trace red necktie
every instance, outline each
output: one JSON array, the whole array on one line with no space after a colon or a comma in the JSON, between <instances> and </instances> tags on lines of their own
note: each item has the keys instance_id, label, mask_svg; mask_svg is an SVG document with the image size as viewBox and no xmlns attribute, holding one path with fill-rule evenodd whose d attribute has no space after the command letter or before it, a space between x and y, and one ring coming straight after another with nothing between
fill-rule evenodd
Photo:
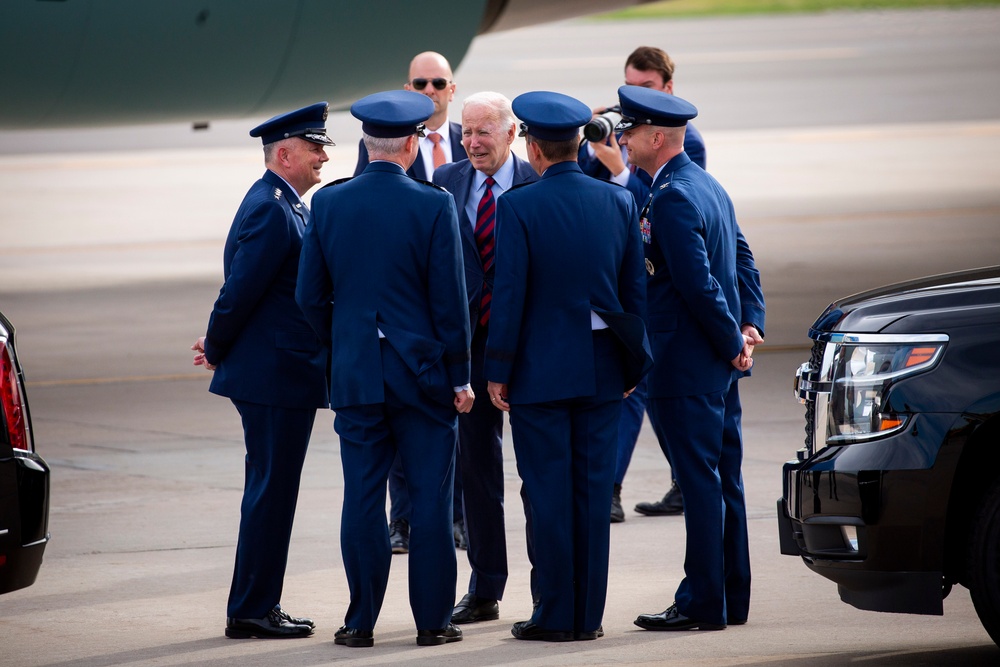
<instances>
[{"instance_id":1,"label":"red necktie","mask_svg":"<svg viewBox=\"0 0 1000 667\"><path fill-rule=\"evenodd\" d=\"M494 232L496 208L496 202L492 192L492 187L496 181L491 177L486 177L485 182L485 191L478 205L477 212L477 219L474 233L481 259L484 274L488 272L494 262ZM482 326L488 324L490 315L491 289L484 280L479 322Z\"/></svg>"},{"instance_id":2,"label":"red necktie","mask_svg":"<svg viewBox=\"0 0 1000 667\"><path fill-rule=\"evenodd\" d=\"M427 135L427 138L433 142L432 156L434 170L447 162L443 149L440 143L442 138L440 134L436 132L433 132Z\"/></svg>"}]
</instances>

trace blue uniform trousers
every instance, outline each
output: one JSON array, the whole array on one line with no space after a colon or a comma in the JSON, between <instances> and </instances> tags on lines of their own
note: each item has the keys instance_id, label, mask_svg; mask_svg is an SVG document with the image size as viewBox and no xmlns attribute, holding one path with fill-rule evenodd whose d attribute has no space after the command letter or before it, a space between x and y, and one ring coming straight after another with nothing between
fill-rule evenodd
<instances>
[{"instance_id":1,"label":"blue uniform trousers","mask_svg":"<svg viewBox=\"0 0 1000 667\"><path fill-rule=\"evenodd\" d=\"M619 428L615 480L615 484L622 485L632 457L647 409L647 389L646 378L643 378L637 385L632 394L622 404L622 416ZM671 479L675 477L669 453L661 445L666 459L671 468Z\"/></svg>"},{"instance_id":2,"label":"blue uniform trousers","mask_svg":"<svg viewBox=\"0 0 1000 667\"><path fill-rule=\"evenodd\" d=\"M502 446L503 412L492 405L487 389L487 382L483 374L483 363L488 329L479 326L472 340L471 353L471 384L477 399L469 413L459 415L459 470L463 482L464 518L468 541L468 557L472 570L468 592L480 598L502 600L508 574L504 511L504 483Z\"/></svg>"},{"instance_id":3,"label":"blue uniform trousers","mask_svg":"<svg viewBox=\"0 0 1000 667\"><path fill-rule=\"evenodd\" d=\"M457 567L452 528L452 503L457 435L457 421L454 407L435 402L422 393L413 374L391 346L383 342L380 349L385 385L385 403L338 408L333 426L340 437L345 486L341 528L341 549L351 597L344 625L362 630L373 630L382 605L389 576L391 552L385 514L386 481L392 462L398 453L406 477L412 502L408 581L411 607L417 629L432 630L448 626L455 598Z\"/></svg>"},{"instance_id":4,"label":"blue uniform trousers","mask_svg":"<svg viewBox=\"0 0 1000 667\"><path fill-rule=\"evenodd\" d=\"M513 405L510 414L511 428L518 469L529 502L533 561L533 591L538 603L531 620L544 629L569 632L594 632L601 626L607 591L610 525L606 516L612 493L618 425L621 413L623 378L618 346L608 334L595 334L595 359L598 393L593 396L543 403Z\"/></svg>"},{"instance_id":5,"label":"blue uniform trousers","mask_svg":"<svg viewBox=\"0 0 1000 667\"><path fill-rule=\"evenodd\" d=\"M242 419L246 449L245 464L245 481L234 573L227 608L227 616L234 618L263 618L280 600L302 468L316 413L315 409L282 408L232 399Z\"/></svg>"},{"instance_id":6,"label":"blue uniform trousers","mask_svg":"<svg viewBox=\"0 0 1000 667\"><path fill-rule=\"evenodd\" d=\"M389 472L388 487L390 502L390 520L402 519L409 521L411 510L411 503L401 462L397 455ZM453 515L455 521L463 520L464 512L462 499L463 493L462 478L461 474L455 474L453 497ZM475 390L477 397L479 392Z\"/></svg>"},{"instance_id":7,"label":"blue uniform trousers","mask_svg":"<svg viewBox=\"0 0 1000 667\"><path fill-rule=\"evenodd\" d=\"M737 621L747 619L750 595L750 567L746 510L741 469L742 459L741 410L737 383L735 379L727 390L706 395L649 399L649 412L652 424L662 447L669 449L675 477L685 499L686 552L684 566L685 575L674 596L679 612L693 619L716 624L727 624L727 619Z\"/></svg>"}]
</instances>

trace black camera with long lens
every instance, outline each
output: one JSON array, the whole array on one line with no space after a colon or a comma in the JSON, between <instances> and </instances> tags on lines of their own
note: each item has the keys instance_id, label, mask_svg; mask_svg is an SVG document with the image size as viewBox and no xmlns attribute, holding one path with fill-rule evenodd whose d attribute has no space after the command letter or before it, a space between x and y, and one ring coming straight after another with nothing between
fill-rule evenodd
<instances>
[{"instance_id":1,"label":"black camera with long lens","mask_svg":"<svg viewBox=\"0 0 1000 667\"><path fill-rule=\"evenodd\" d=\"M588 141L595 142L599 142L604 141L614 133L614 129L618 123L622 120L621 108L617 105L606 109L601 113L596 116L584 126L583 131L584 136Z\"/></svg>"}]
</instances>

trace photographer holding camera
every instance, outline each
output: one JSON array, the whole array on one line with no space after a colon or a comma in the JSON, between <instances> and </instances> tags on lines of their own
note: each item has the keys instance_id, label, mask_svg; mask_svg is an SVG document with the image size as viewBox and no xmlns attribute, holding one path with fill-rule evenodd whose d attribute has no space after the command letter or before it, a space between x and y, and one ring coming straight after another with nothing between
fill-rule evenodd
<instances>
[{"instance_id":1,"label":"photographer holding camera","mask_svg":"<svg viewBox=\"0 0 1000 667\"><path fill-rule=\"evenodd\" d=\"M595 117L584 129L585 140L579 149L578 160L581 169L588 175L614 182L627 188L633 195L639 208L644 206L649 196L652 177L644 171L628 164L625 150L618 143L614 128L621 119L620 108L616 106L595 111ZM615 481L610 516L611 523L624 522L625 516L621 504L621 486L640 432L646 407L646 388L643 380L628 399L623 402L618 441ZM667 53L660 48L640 46L628 56L624 67L625 84L639 86L673 94L674 63ZM683 515L683 497L671 470L672 484L665 496L657 501L640 503L634 508L637 512L651 516ZM704 142L699 132L688 122L684 140L684 151L692 161L703 169L706 165L706 154Z\"/></svg>"},{"instance_id":2,"label":"photographer holding camera","mask_svg":"<svg viewBox=\"0 0 1000 667\"><path fill-rule=\"evenodd\" d=\"M617 106L595 111L595 117L584 129L585 140L581 145L578 161L583 171L589 175L618 183L631 191L640 207L644 204L649 192L651 177L643 171L628 165L624 150L618 144L612 128L622 119ZM663 91L673 95L673 76L675 65L669 55L660 48L640 46L627 57L624 70L626 85L635 85ZM689 123L683 148L691 160L704 169L706 165L706 149L700 133Z\"/></svg>"}]
</instances>

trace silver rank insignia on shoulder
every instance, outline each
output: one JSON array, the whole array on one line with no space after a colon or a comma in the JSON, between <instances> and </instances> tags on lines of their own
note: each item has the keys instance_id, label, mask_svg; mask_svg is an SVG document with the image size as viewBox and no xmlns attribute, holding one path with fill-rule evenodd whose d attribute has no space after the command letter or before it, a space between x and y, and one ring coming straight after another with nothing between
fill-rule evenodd
<instances>
[{"instance_id":1,"label":"silver rank insignia on shoulder","mask_svg":"<svg viewBox=\"0 0 1000 667\"><path fill-rule=\"evenodd\" d=\"M275 200L280 200L282 196L282 191L278 188L274 188L273 192Z\"/></svg>"},{"instance_id":2,"label":"silver rank insignia on shoulder","mask_svg":"<svg viewBox=\"0 0 1000 667\"><path fill-rule=\"evenodd\" d=\"M660 185L658 189L661 190L662 190L670 186L670 182L668 181Z\"/></svg>"}]
</instances>

